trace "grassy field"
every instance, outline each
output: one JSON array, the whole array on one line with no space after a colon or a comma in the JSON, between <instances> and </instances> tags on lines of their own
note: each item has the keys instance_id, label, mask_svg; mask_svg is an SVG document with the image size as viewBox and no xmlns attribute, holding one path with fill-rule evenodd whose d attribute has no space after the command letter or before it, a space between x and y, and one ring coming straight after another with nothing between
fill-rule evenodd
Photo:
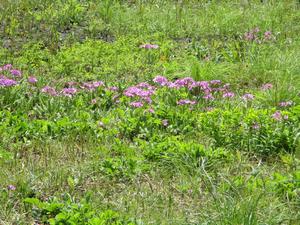
<instances>
[{"instance_id":1,"label":"grassy field","mask_svg":"<svg viewBox=\"0 0 300 225\"><path fill-rule=\"evenodd\" d=\"M295 0L209 0L184 0L178 1L148 0L1 0L0 5L0 214L0 225L16 224L89 225L107 224L122 225L170 224L174 225L219 224L249 225L260 224L300 224L300 2Z\"/></svg>"}]
</instances>

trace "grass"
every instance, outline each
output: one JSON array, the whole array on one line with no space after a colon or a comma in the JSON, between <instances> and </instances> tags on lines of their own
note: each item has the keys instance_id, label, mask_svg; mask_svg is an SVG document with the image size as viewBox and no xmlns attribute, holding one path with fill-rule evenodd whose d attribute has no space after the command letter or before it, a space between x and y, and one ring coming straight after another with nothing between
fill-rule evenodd
<instances>
[{"instance_id":1,"label":"grass","mask_svg":"<svg viewBox=\"0 0 300 225\"><path fill-rule=\"evenodd\" d=\"M63 1L11 1L5 0L0 2L0 65L5 78L13 79L17 84L9 87L2 84L4 78L0 76L0 224L206 224L299 224L300 220L300 147L299 142L300 126L300 78L299 1L283 1L124 1L118 0L90 1L67 0ZM203 86L191 87L185 83L183 88L168 88L169 84L177 85L185 77L192 77L194 81L207 81L212 88L208 91ZM5 64L11 64L23 73L21 78L14 75L12 69L3 69ZM160 74L170 81L167 85L154 81ZM129 88L141 88L134 97L126 96ZM141 44L157 44L159 49L142 49ZM248 31L256 35L256 40L248 40L245 35ZM57 95L44 90L45 85L55 88ZM88 87L93 81L104 81L97 87ZM29 76L36 76L37 82L31 83L27 81ZM214 101L204 99L208 92L214 96ZM196 101L195 105L191 103L179 104L180 100ZM151 100L139 96L142 89ZM271 84L272 89L262 90L264 84ZM150 87L137 86L142 82L148 82ZM244 100L247 93L253 95L253 99ZM220 84L209 83L212 80L221 80ZM265 34L267 30L272 32L270 38ZM230 92L234 97L225 97ZM144 104L136 107L132 103Z\"/></svg>"}]
</instances>

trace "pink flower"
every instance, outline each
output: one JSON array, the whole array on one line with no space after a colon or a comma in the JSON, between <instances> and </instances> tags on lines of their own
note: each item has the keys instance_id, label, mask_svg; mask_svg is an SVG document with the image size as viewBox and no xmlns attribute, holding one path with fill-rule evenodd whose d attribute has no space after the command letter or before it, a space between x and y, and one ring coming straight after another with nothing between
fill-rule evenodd
<instances>
[{"instance_id":1,"label":"pink flower","mask_svg":"<svg viewBox=\"0 0 300 225\"><path fill-rule=\"evenodd\" d=\"M265 91L266 90L268 90L274 87L273 86L271 83L265 83L267 84L263 84L261 88L261 89Z\"/></svg>"},{"instance_id":2,"label":"pink flower","mask_svg":"<svg viewBox=\"0 0 300 225\"><path fill-rule=\"evenodd\" d=\"M256 122L252 125L252 129L256 130L260 129L260 125Z\"/></svg>"},{"instance_id":3,"label":"pink flower","mask_svg":"<svg viewBox=\"0 0 300 225\"><path fill-rule=\"evenodd\" d=\"M232 98L236 95L235 94L231 92L227 92L223 94L223 98Z\"/></svg>"},{"instance_id":4,"label":"pink flower","mask_svg":"<svg viewBox=\"0 0 300 225\"><path fill-rule=\"evenodd\" d=\"M153 80L153 82L157 83L163 86L167 85L168 83L168 79L166 77L162 76L156 76Z\"/></svg>"},{"instance_id":5,"label":"pink flower","mask_svg":"<svg viewBox=\"0 0 300 225\"><path fill-rule=\"evenodd\" d=\"M155 88L148 83L146 82L142 82L136 85L136 87L140 88L144 88L150 90L154 90Z\"/></svg>"},{"instance_id":6,"label":"pink flower","mask_svg":"<svg viewBox=\"0 0 300 225\"><path fill-rule=\"evenodd\" d=\"M254 98L255 97L251 94L247 93L243 95L242 98L242 99L246 101L249 100L253 100Z\"/></svg>"},{"instance_id":7,"label":"pink flower","mask_svg":"<svg viewBox=\"0 0 300 225\"><path fill-rule=\"evenodd\" d=\"M272 32L270 31L266 31L264 34L264 40L271 40L272 38Z\"/></svg>"},{"instance_id":8,"label":"pink flower","mask_svg":"<svg viewBox=\"0 0 300 225\"><path fill-rule=\"evenodd\" d=\"M55 89L55 88L48 86L46 86L42 88L41 91L43 93L44 93L48 94L52 96L56 96L57 94L56 90Z\"/></svg>"},{"instance_id":9,"label":"pink flower","mask_svg":"<svg viewBox=\"0 0 300 225\"><path fill-rule=\"evenodd\" d=\"M107 88L111 91L118 91L120 89L118 87L114 86Z\"/></svg>"},{"instance_id":10,"label":"pink flower","mask_svg":"<svg viewBox=\"0 0 300 225\"><path fill-rule=\"evenodd\" d=\"M68 81L65 85L68 87L72 87L77 85L78 83L79 82L70 81L69 83Z\"/></svg>"},{"instance_id":11,"label":"pink flower","mask_svg":"<svg viewBox=\"0 0 300 225\"><path fill-rule=\"evenodd\" d=\"M282 119L282 115L280 111L276 111L273 115L272 113L272 118L278 121L280 121Z\"/></svg>"},{"instance_id":12,"label":"pink flower","mask_svg":"<svg viewBox=\"0 0 300 225\"><path fill-rule=\"evenodd\" d=\"M281 107L288 107L293 105L293 101L288 101L286 102L280 102L279 105Z\"/></svg>"},{"instance_id":13,"label":"pink flower","mask_svg":"<svg viewBox=\"0 0 300 225\"><path fill-rule=\"evenodd\" d=\"M214 100L214 98L212 94L209 93L203 96L203 98L207 100Z\"/></svg>"},{"instance_id":14,"label":"pink flower","mask_svg":"<svg viewBox=\"0 0 300 225\"><path fill-rule=\"evenodd\" d=\"M256 35L252 32L246 32L244 35L244 39L247 41L252 41L256 39Z\"/></svg>"},{"instance_id":15,"label":"pink flower","mask_svg":"<svg viewBox=\"0 0 300 225\"><path fill-rule=\"evenodd\" d=\"M151 113L155 113L154 109L150 108L148 111Z\"/></svg>"},{"instance_id":16,"label":"pink flower","mask_svg":"<svg viewBox=\"0 0 300 225\"><path fill-rule=\"evenodd\" d=\"M133 86L128 88L124 91L124 95L128 97L136 97L134 96L142 97L144 98L149 97L154 94L154 88L150 85L146 83L141 83L136 86Z\"/></svg>"},{"instance_id":17,"label":"pink flower","mask_svg":"<svg viewBox=\"0 0 300 225\"><path fill-rule=\"evenodd\" d=\"M17 82L14 80L6 78L4 76L0 78L0 87L9 87L17 85Z\"/></svg>"},{"instance_id":18,"label":"pink flower","mask_svg":"<svg viewBox=\"0 0 300 225\"><path fill-rule=\"evenodd\" d=\"M252 32L257 33L260 31L259 27L257 27L253 29Z\"/></svg>"},{"instance_id":19,"label":"pink flower","mask_svg":"<svg viewBox=\"0 0 300 225\"><path fill-rule=\"evenodd\" d=\"M152 99L149 97L142 97L142 101L143 100L148 103L151 104L152 103Z\"/></svg>"},{"instance_id":20,"label":"pink flower","mask_svg":"<svg viewBox=\"0 0 300 225\"><path fill-rule=\"evenodd\" d=\"M161 121L163 126L166 126L164 127L168 126L168 121L169 120L165 119Z\"/></svg>"},{"instance_id":21,"label":"pink flower","mask_svg":"<svg viewBox=\"0 0 300 225\"><path fill-rule=\"evenodd\" d=\"M196 81L196 86L200 87L202 90L209 90L209 83L206 81L198 81L197 83ZM209 82L212 84L214 83Z\"/></svg>"},{"instance_id":22,"label":"pink flower","mask_svg":"<svg viewBox=\"0 0 300 225\"><path fill-rule=\"evenodd\" d=\"M104 84L104 82L100 81L95 81L93 82L92 83L93 87L96 88L100 86L103 86Z\"/></svg>"},{"instance_id":23,"label":"pink flower","mask_svg":"<svg viewBox=\"0 0 300 225\"><path fill-rule=\"evenodd\" d=\"M37 82L37 78L33 76L31 76L28 78L28 82L32 84L36 83Z\"/></svg>"},{"instance_id":24,"label":"pink flower","mask_svg":"<svg viewBox=\"0 0 300 225\"><path fill-rule=\"evenodd\" d=\"M3 66L3 70L8 70L12 69L12 64L7 64Z\"/></svg>"},{"instance_id":25,"label":"pink flower","mask_svg":"<svg viewBox=\"0 0 300 225\"><path fill-rule=\"evenodd\" d=\"M196 82L190 77L186 77L184 78L178 79L173 83L178 87L188 87L190 89L195 86Z\"/></svg>"},{"instance_id":26,"label":"pink flower","mask_svg":"<svg viewBox=\"0 0 300 225\"><path fill-rule=\"evenodd\" d=\"M97 99L92 99L91 102L91 104L96 104L97 103Z\"/></svg>"},{"instance_id":27,"label":"pink flower","mask_svg":"<svg viewBox=\"0 0 300 225\"><path fill-rule=\"evenodd\" d=\"M182 99L183 100L180 100L176 103L179 105L186 105L187 104L192 105L196 104L196 101L194 101Z\"/></svg>"},{"instance_id":28,"label":"pink flower","mask_svg":"<svg viewBox=\"0 0 300 225\"><path fill-rule=\"evenodd\" d=\"M221 81L219 80L211 80L209 83L213 85L221 84Z\"/></svg>"},{"instance_id":29,"label":"pink flower","mask_svg":"<svg viewBox=\"0 0 300 225\"><path fill-rule=\"evenodd\" d=\"M76 88L63 88L62 92L61 90L62 95L66 96L67 97L71 97L76 94L77 90Z\"/></svg>"},{"instance_id":30,"label":"pink flower","mask_svg":"<svg viewBox=\"0 0 300 225\"><path fill-rule=\"evenodd\" d=\"M22 76L22 74L20 70L13 69L11 70L10 71L13 76L20 77Z\"/></svg>"},{"instance_id":31,"label":"pink flower","mask_svg":"<svg viewBox=\"0 0 300 225\"><path fill-rule=\"evenodd\" d=\"M132 102L131 101L130 106L137 108L143 107L144 104L141 102Z\"/></svg>"},{"instance_id":32,"label":"pink flower","mask_svg":"<svg viewBox=\"0 0 300 225\"><path fill-rule=\"evenodd\" d=\"M13 185L8 185L7 189L11 191L15 191L16 189L17 188Z\"/></svg>"},{"instance_id":33,"label":"pink flower","mask_svg":"<svg viewBox=\"0 0 300 225\"><path fill-rule=\"evenodd\" d=\"M157 49L160 47L158 45L152 44L144 44L139 46L141 47L139 48L150 49Z\"/></svg>"},{"instance_id":34,"label":"pink flower","mask_svg":"<svg viewBox=\"0 0 300 225\"><path fill-rule=\"evenodd\" d=\"M92 82L84 82L81 86L81 88L86 89L90 91L93 91L97 88L104 85L104 82L100 81L94 81Z\"/></svg>"}]
</instances>

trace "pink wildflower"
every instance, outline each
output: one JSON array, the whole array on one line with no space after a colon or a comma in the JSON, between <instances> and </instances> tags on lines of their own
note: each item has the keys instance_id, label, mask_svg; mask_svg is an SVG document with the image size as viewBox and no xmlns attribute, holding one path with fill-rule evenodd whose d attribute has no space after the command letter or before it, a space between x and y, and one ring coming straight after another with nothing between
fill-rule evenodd
<instances>
[{"instance_id":1,"label":"pink wildflower","mask_svg":"<svg viewBox=\"0 0 300 225\"><path fill-rule=\"evenodd\" d=\"M266 31L264 34L264 40L271 40L272 38L272 32L270 31Z\"/></svg>"},{"instance_id":2,"label":"pink wildflower","mask_svg":"<svg viewBox=\"0 0 300 225\"><path fill-rule=\"evenodd\" d=\"M92 82L84 82L81 86L81 88L86 89L90 91L93 91L97 88L104 85L104 82L100 81L94 81Z\"/></svg>"},{"instance_id":3,"label":"pink wildflower","mask_svg":"<svg viewBox=\"0 0 300 225\"><path fill-rule=\"evenodd\" d=\"M76 95L77 89L75 88L65 88L61 91L62 95L63 95L67 97L72 97L75 93Z\"/></svg>"},{"instance_id":4,"label":"pink wildflower","mask_svg":"<svg viewBox=\"0 0 300 225\"><path fill-rule=\"evenodd\" d=\"M55 89L55 88L48 86L46 86L42 88L41 91L43 93L44 93L48 94L52 96L56 96L57 94L56 90Z\"/></svg>"},{"instance_id":5,"label":"pink wildflower","mask_svg":"<svg viewBox=\"0 0 300 225\"><path fill-rule=\"evenodd\" d=\"M17 188L13 185L8 185L7 189L11 191L15 191L16 189Z\"/></svg>"},{"instance_id":6,"label":"pink wildflower","mask_svg":"<svg viewBox=\"0 0 300 225\"><path fill-rule=\"evenodd\" d=\"M266 90L268 90L274 87L273 86L271 83L265 83L267 84L263 84L261 88L261 89L265 91Z\"/></svg>"},{"instance_id":7,"label":"pink wildflower","mask_svg":"<svg viewBox=\"0 0 300 225\"><path fill-rule=\"evenodd\" d=\"M213 85L221 84L221 81L219 80L211 80L209 83Z\"/></svg>"},{"instance_id":8,"label":"pink wildflower","mask_svg":"<svg viewBox=\"0 0 300 225\"><path fill-rule=\"evenodd\" d=\"M22 74L20 70L13 69L11 70L10 71L13 76L20 77L22 76Z\"/></svg>"},{"instance_id":9,"label":"pink wildflower","mask_svg":"<svg viewBox=\"0 0 300 225\"><path fill-rule=\"evenodd\" d=\"M232 98L236 95L232 92L227 92L223 94L223 98Z\"/></svg>"},{"instance_id":10,"label":"pink wildflower","mask_svg":"<svg viewBox=\"0 0 300 225\"><path fill-rule=\"evenodd\" d=\"M260 129L260 125L256 122L251 126L252 128L252 129L256 130Z\"/></svg>"},{"instance_id":11,"label":"pink wildflower","mask_svg":"<svg viewBox=\"0 0 300 225\"><path fill-rule=\"evenodd\" d=\"M288 101L286 102L280 102L279 105L281 107L288 107L293 105L293 101Z\"/></svg>"},{"instance_id":12,"label":"pink wildflower","mask_svg":"<svg viewBox=\"0 0 300 225\"><path fill-rule=\"evenodd\" d=\"M110 87L109 86L108 90L113 91L118 91L120 89L118 87L114 86Z\"/></svg>"},{"instance_id":13,"label":"pink wildflower","mask_svg":"<svg viewBox=\"0 0 300 225\"><path fill-rule=\"evenodd\" d=\"M282 119L282 115L280 111L276 111L273 115L272 113L272 118L278 121L280 121Z\"/></svg>"},{"instance_id":14,"label":"pink wildflower","mask_svg":"<svg viewBox=\"0 0 300 225\"><path fill-rule=\"evenodd\" d=\"M255 97L251 94L247 93L243 95L242 98L242 99L246 101L251 100L255 99L253 98Z\"/></svg>"},{"instance_id":15,"label":"pink wildflower","mask_svg":"<svg viewBox=\"0 0 300 225\"><path fill-rule=\"evenodd\" d=\"M169 120L165 119L161 121L163 126L166 126L164 127L168 126L168 121Z\"/></svg>"},{"instance_id":16,"label":"pink wildflower","mask_svg":"<svg viewBox=\"0 0 300 225\"><path fill-rule=\"evenodd\" d=\"M0 87L9 87L17 85L17 82L14 80L6 78L4 76L0 78Z\"/></svg>"},{"instance_id":17,"label":"pink wildflower","mask_svg":"<svg viewBox=\"0 0 300 225\"><path fill-rule=\"evenodd\" d=\"M151 113L155 113L154 109L150 108L148 111Z\"/></svg>"},{"instance_id":18,"label":"pink wildflower","mask_svg":"<svg viewBox=\"0 0 300 225\"><path fill-rule=\"evenodd\" d=\"M212 94L209 93L203 96L203 98L207 100L214 100L214 98Z\"/></svg>"},{"instance_id":19,"label":"pink wildflower","mask_svg":"<svg viewBox=\"0 0 300 225\"><path fill-rule=\"evenodd\" d=\"M131 101L130 106L137 108L143 107L144 104L141 102L132 102Z\"/></svg>"},{"instance_id":20,"label":"pink wildflower","mask_svg":"<svg viewBox=\"0 0 300 225\"><path fill-rule=\"evenodd\" d=\"M150 49L157 49L160 47L158 45L152 44L144 44L139 46L141 47L139 48Z\"/></svg>"},{"instance_id":21,"label":"pink wildflower","mask_svg":"<svg viewBox=\"0 0 300 225\"><path fill-rule=\"evenodd\" d=\"M187 100L183 99L180 100L176 103L179 105L186 105L187 104L192 105L196 104L196 101Z\"/></svg>"},{"instance_id":22,"label":"pink wildflower","mask_svg":"<svg viewBox=\"0 0 300 225\"><path fill-rule=\"evenodd\" d=\"M31 76L28 78L28 82L32 84L36 83L37 82L37 78L33 76Z\"/></svg>"},{"instance_id":23,"label":"pink wildflower","mask_svg":"<svg viewBox=\"0 0 300 225\"><path fill-rule=\"evenodd\" d=\"M156 76L153 80L153 82L157 83L163 86L167 85L168 83L168 79L166 77L162 76Z\"/></svg>"},{"instance_id":24,"label":"pink wildflower","mask_svg":"<svg viewBox=\"0 0 300 225\"><path fill-rule=\"evenodd\" d=\"M3 70L8 70L12 69L12 64L7 64L3 66Z\"/></svg>"}]
</instances>

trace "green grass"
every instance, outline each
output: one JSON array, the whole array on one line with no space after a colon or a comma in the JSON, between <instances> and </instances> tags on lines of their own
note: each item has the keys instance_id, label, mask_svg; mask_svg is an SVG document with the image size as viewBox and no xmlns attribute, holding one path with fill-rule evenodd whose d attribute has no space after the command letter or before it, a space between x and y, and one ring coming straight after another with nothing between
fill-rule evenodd
<instances>
[{"instance_id":1,"label":"green grass","mask_svg":"<svg viewBox=\"0 0 300 225\"><path fill-rule=\"evenodd\" d=\"M0 66L11 64L22 71L23 78L15 78L20 84L13 87L0 87L0 224L141 224L300 224L300 107L300 37L300 4L297 0L277 1L201 1L134 1L116 0L94 1L66 0L62 1L28 0L2 0L0 4ZM216 91L214 101L205 101L201 89L170 89L154 84L152 79L161 74L173 82L186 76L198 81L222 80L222 85L228 83L235 97L228 100ZM122 95L127 87L146 81L157 88L150 104L146 103L142 108L134 108L129 105L134 100ZM72 97L50 96L40 91L46 85L55 87L58 91L67 86L70 81L80 82L76 87L79 91ZM119 91L110 91L102 86L93 92L82 91L83 82L103 80L106 87L117 86ZM246 41L244 35L256 27L260 29L257 41ZM181 106L176 103L182 99L190 99L199 102L194 106ZM159 49L140 49L144 43L158 44ZM245 101L240 97L249 92L255 96L254 101ZM35 84L29 84L25 81L33 74L39 81ZM272 31L272 40L264 40L266 31ZM290 107L280 107L280 102L293 101ZM267 82L274 86L269 90L260 89ZM275 111L280 112L281 118L277 120L274 116ZM1 71L6 77L7 71ZM149 113L150 107L155 113ZM163 125L165 119L169 125Z\"/></svg>"}]
</instances>

